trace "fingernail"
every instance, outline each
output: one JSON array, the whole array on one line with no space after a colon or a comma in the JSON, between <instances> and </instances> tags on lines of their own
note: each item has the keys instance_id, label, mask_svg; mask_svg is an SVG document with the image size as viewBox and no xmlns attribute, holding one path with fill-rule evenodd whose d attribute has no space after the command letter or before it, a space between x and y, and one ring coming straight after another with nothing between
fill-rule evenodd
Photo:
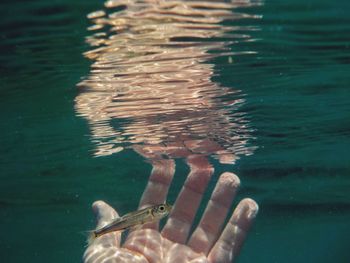
<instances>
[{"instance_id":1,"label":"fingernail","mask_svg":"<svg viewBox=\"0 0 350 263\"><path fill-rule=\"evenodd\" d=\"M248 219L252 219L256 218L257 214L258 214L259 208L258 204L253 200L249 198L245 198L247 199L244 199L247 209L246 213L247 213L246 215Z\"/></svg>"}]
</instances>

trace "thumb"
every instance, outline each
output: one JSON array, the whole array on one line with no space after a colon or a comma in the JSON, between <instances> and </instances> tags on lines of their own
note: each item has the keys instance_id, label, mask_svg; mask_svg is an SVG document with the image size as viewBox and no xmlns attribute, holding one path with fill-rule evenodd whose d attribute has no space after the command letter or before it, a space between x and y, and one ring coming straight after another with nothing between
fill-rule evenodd
<instances>
[{"instance_id":1,"label":"thumb","mask_svg":"<svg viewBox=\"0 0 350 263\"><path fill-rule=\"evenodd\" d=\"M95 236L89 236L88 241L88 248L84 255L85 261L89 261L85 259L96 253L96 248L101 246L105 248L108 247L115 247L120 245L120 233L109 233L99 237L99 238L95 240ZM102 201L97 201L93 203L92 208L96 218L97 224L97 229L101 228L112 221L118 217L118 213L109 205Z\"/></svg>"},{"instance_id":2,"label":"thumb","mask_svg":"<svg viewBox=\"0 0 350 263\"><path fill-rule=\"evenodd\" d=\"M96 218L97 224L97 228L100 228L104 226L109 223L116 218L119 217L118 213L109 205L106 203L102 201L97 201L93 203L92 208Z\"/></svg>"}]
</instances>

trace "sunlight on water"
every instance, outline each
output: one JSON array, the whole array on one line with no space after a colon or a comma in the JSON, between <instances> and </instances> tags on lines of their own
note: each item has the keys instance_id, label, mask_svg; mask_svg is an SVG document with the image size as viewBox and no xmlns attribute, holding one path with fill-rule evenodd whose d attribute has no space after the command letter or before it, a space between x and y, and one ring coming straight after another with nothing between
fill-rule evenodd
<instances>
[{"instance_id":1,"label":"sunlight on water","mask_svg":"<svg viewBox=\"0 0 350 263\"><path fill-rule=\"evenodd\" d=\"M228 46L238 42L256 41L248 33L259 28L251 26L228 26L223 23L228 20L259 19L260 16L234 12L235 8L258 5L260 3L246 1L237 3L211 2L189 2L173 1L169 2L107 1L105 4L106 10L97 11L87 15L93 25L88 28L93 34L86 38L92 49L84 54L92 61L91 71L88 77L79 83L80 93L76 99L76 113L88 119L93 140L97 148L95 156L109 155L120 151L127 147L131 147L148 158L169 158L185 157L193 153L212 155L222 163L233 163L242 155L250 155L256 147L247 145L253 137L251 133L252 129L244 113L239 110L244 101L244 94L239 90L222 86L212 81L214 74L214 66L209 60L219 56L225 56L232 64L236 54ZM241 55L257 53L252 50L238 53Z\"/></svg>"}]
</instances>

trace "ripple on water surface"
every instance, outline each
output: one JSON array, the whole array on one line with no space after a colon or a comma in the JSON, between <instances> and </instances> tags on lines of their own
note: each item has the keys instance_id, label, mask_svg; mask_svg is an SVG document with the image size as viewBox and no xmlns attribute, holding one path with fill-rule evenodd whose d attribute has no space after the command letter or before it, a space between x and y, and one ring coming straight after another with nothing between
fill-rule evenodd
<instances>
[{"instance_id":1,"label":"ripple on water surface","mask_svg":"<svg viewBox=\"0 0 350 263\"><path fill-rule=\"evenodd\" d=\"M80 92L76 99L76 112L88 120L93 140L96 145L96 156L108 155L120 151L125 147L132 147L148 158L185 157L192 153L199 153L216 156L222 163L233 163L242 155L250 155L255 147L249 144L252 137L252 130L245 113L239 109L244 102L244 93L237 89L225 87L213 81L215 70L211 60L222 56L231 63L237 55L254 54L254 51L234 52L229 47L239 42L250 42L255 40L249 34L259 28L252 26L238 26L224 25L229 20L259 19L260 16L235 11L236 8L259 5L259 3L189 2L176 1L155 3L132 1L106 1L104 10L94 12L87 15L93 24L88 28L92 33L86 40L93 48L84 55L92 60L91 73L79 84Z\"/></svg>"}]
</instances>

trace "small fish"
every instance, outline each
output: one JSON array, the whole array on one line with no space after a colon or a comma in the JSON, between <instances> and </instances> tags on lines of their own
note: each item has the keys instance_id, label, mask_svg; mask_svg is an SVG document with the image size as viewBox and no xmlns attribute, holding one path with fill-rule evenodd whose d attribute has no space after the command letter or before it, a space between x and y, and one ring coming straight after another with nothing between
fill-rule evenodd
<instances>
[{"instance_id":1,"label":"small fish","mask_svg":"<svg viewBox=\"0 0 350 263\"><path fill-rule=\"evenodd\" d=\"M139 210L126 214L124 216L117 218L110 223L103 227L90 232L88 240L88 244L92 243L94 239L108 233L116 231L123 231L130 228L147 223L162 219L162 218L167 216L170 212L172 207L171 205L165 203L165 204L156 205L152 206Z\"/></svg>"}]
</instances>

